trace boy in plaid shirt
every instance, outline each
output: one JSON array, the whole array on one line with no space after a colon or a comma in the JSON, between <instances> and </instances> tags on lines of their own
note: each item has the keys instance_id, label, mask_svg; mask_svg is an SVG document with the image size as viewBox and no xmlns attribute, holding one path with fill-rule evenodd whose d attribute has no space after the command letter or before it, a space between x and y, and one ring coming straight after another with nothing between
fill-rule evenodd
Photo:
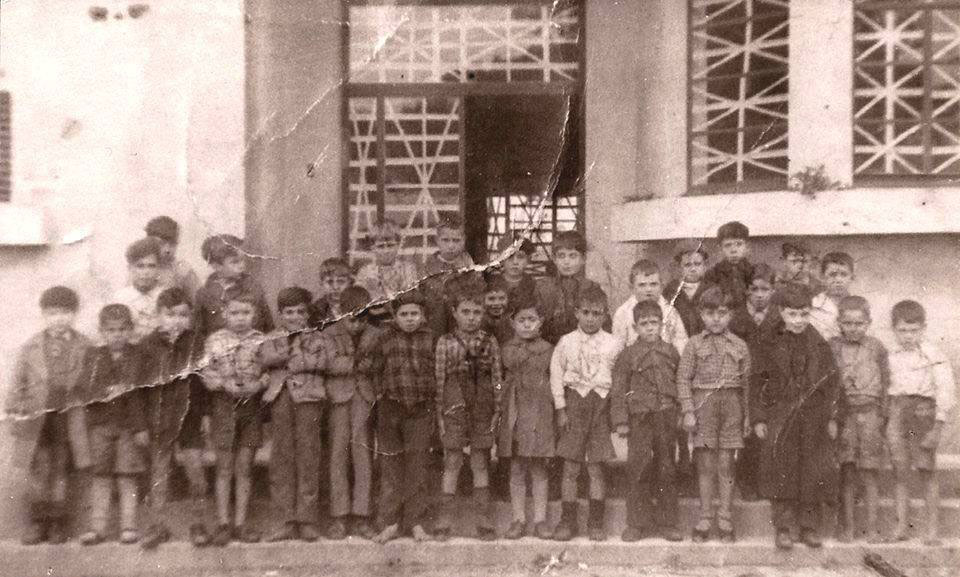
<instances>
[{"instance_id":1,"label":"boy in plaid shirt","mask_svg":"<svg viewBox=\"0 0 960 577\"><path fill-rule=\"evenodd\" d=\"M422 297L415 290L402 294L396 301L394 322L384 324L384 332L358 366L358 370L371 378L378 398L377 434L382 463L381 490L379 501L380 532L373 540L382 544L399 536L402 510L404 524L411 528L414 539L418 541L428 540L429 536L423 527L427 507L425 471L435 419L435 408L438 402L436 380L433 332L424 326L425 318Z\"/></svg>"}]
</instances>

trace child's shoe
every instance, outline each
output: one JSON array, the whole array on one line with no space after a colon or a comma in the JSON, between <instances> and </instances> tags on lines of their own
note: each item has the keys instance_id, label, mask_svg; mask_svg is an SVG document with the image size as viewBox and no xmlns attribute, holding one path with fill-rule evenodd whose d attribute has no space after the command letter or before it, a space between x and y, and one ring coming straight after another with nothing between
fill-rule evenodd
<instances>
[{"instance_id":1,"label":"child's shoe","mask_svg":"<svg viewBox=\"0 0 960 577\"><path fill-rule=\"evenodd\" d=\"M189 538L192 545L199 548L209 545L211 540L205 526L200 523L192 524L189 529Z\"/></svg>"},{"instance_id":2,"label":"child's shoe","mask_svg":"<svg viewBox=\"0 0 960 577\"><path fill-rule=\"evenodd\" d=\"M137 530L128 528L121 531L120 538L120 543L125 544L134 544L138 542L140 538L140 534Z\"/></svg>"},{"instance_id":3,"label":"child's shoe","mask_svg":"<svg viewBox=\"0 0 960 577\"><path fill-rule=\"evenodd\" d=\"M258 543L261 539L261 534L247 524L234 528L234 537L238 540L245 543Z\"/></svg>"},{"instance_id":4,"label":"child's shoe","mask_svg":"<svg viewBox=\"0 0 960 577\"><path fill-rule=\"evenodd\" d=\"M168 541L172 537L169 530L164 524L156 524L149 526L141 542L141 548L145 550L150 550L155 549L163 543Z\"/></svg>"},{"instance_id":5,"label":"child's shoe","mask_svg":"<svg viewBox=\"0 0 960 577\"><path fill-rule=\"evenodd\" d=\"M692 540L696 543L704 543L710 539L711 523L708 519L701 519L692 531Z\"/></svg>"},{"instance_id":6,"label":"child's shoe","mask_svg":"<svg viewBox=\"0 0 960 577\"><path fill-rule=\"evenodd\" d=\"M357 517L354 522L352 533L354 535L364 539L371 540L377 534L370 524L366 517Z\"/></svg>"},{"instance_id":7,"label":"child's shoe","mask_svg":"<svg viewBox=\"0 0 960 577\"><path fill-rule=\"evenodd\" d=\"M346 538L347 534L347 530L343 518L337 516L331 523L327 531L327 538L331 540L341 540Z\"/></svg>"},{"instance_id":8,"label":"child's shoe","mask_svg":"<svg viewBox=\"0 0 960 577\"><path fill-rule=\"evenodd\" d=\"M591 499L589 503L588 516L588 530L590 541L603 541L607 538L604 530L605 508L605 501L602 499Z\"/></svg>"},{"instance_id":9,"label":"child's shoe","mask_svg":"<svg viewBox=\"0 0 960 577\"><path fill-rule=\"evenodd\" d=\"M683 533L675 527L665 527L661 529L661 536L666 540L670 542L682 542L684 539Z\"/></svg>"},{"instance_id":10,"label":"child's shoe","mask_svg":"<svg viewBox=\"0 0 960 577\"><path fill-rule=\"evenodd\" d=\"M46 538L46 528L44 524L37 522L31 522L24 533L21 537L21 544L27 546L35 545L43 542Z\"/></svg>"},{"instance_id":11,"label":"child's shoe","mask_svg":"<svg viewBox=\"0 0 960 577\"><path fill-rule=\"evenodd\" d=\"M447 493L441 495L437 520L434 526L434 536L437 541L445 541L450 537L452 525L452 518L455 496Z\"/></svg>"},{"instance_id":12,"label":"child's shoe","mask_svg":"<svg viewBox=\"0 0 960 577\"><path fill-rule=\"evenodd\" d=\"M91 546L103 543L105 539L103 535L95 531L88 531L80 535L79 540L80 544L84 546Z\"/></svg>"},{"instance_id":13,"label":"child's shoe","mask_svg":"<svg viewBox=\"0 0 960 577\"><path fill-rule=\"evenodd\" d=\"M561 520L554 533L554 539L558 541L568 541L577 536L578 530L577 525L578 521L577 517L578 513L578 504L575 500L574 502L563 502L562 507Z\"/></svg>"},{"instance_id":14,"label":"child's shoe","mask_svg":"<svg viewBox=\"0 0 960 577\"><path fill-rule=\"evenodd\" d=\"M278 542L297 539L299 536L296 523L289 521L284 523L281 527L277 529L266 538L267 542Z\"/></svg>"},{"instance_id":15,"label":"child's shoe","mask_svg":"<svg viewBox=\"0 0 960 577\"><path fill-rule=\"evenodd\" d=\"M492 541L496 539L495 526L493 521L494 515L494 504L490 497L489 487L475 488L476 510L478 515L477 532L478 539L485 541Z\"/></svg>"},{"instance_id":16,"label":"child's shoe","mask_svg":"<svg viewBox=\"0 0 960 577\"><path fill-rule=\"evenodd\" d=\"M631 542L629 543L640 541L646 537L646 532L644 529L636 527L628 526L621 535L621 540L624 542Z\"/></svg>"},{"instance_id":17,"label":"child's shoe","mask_svg":"<svg viewBox=\"0 0 960 577\"><path fill-rule=\"evenodd\" d=\"M504 535L504 539L514 540L519 539L523 536L525 523L523 521L515 520L511 522L511 523L507 531Z\"/></svg>"},{"instance_id":18,"label":"child's shoe","mask_svg":"<svg viewBox=\"0 0 960 577\"><path fill-rule=\"evenodd\" d=\"M552 540L554 536L553 532L549 525L545 521L537 522L534 528L534 534L538 539L547 540Z\"/></svg>"},{"instance_id":19,"label":"child's shoe","mask_svg":"<svg viewBox=\"0 0 960 577\"><path fill-rule=\"evenodd\" d=\"M793 541L791 533L787 530L782 529L777 531L775 539L775 544L778 549L785 550L789 550L793 548Z\"/></svg>"},{"instance_id":20,"label":"child's shoe","mask_svg":"<svg viewBox=\"0 0 960 577\"><path fill-rule=\"evenodd\" d=\"M229 525L223 524L224 525L219 525L215 531L211 540L211 544L216 547L223 547L227 545L231 542L233 533L231 528Z\"/></svg>"},{"instance_id":21,"label":"child's shoe","mask_svg":"<svg viewBox=\"0 0 960 577\"><path fill-rule=\"evenodd\" d=\"M412 531L411 529L412 536L415 542L425 542L430 540L431 538L430 534L426 531L422 525L418 524L413 526Z\"/></svg>"},{"instance_id":22,"label":"child's shoe","mask_svg":"<svg viewBox=\"0 0 960 577\"><path fill-rule=\"evenodd\" d=\"M734 527L730 521L726 519L721 519L718 523L718 534L721 542L726 543L734 543L736 540Z\"/></svg>"},{"instance_id":23,"label":"child's shoe","mask_svg":"<svg viewBox=\"0 0 960 577\"><path fill-rule=\"evenodd\" d=\"M800 540L803 544L811 548L818 548L822 547L822 541L816 531L810 528L806 528L801 531Z\"/></svg>"},{"instance_id":24,"label":"child's shoe","mask_svg":"<svg viewBox=\"0 0 960 577\"><path fill-rule=\"evenodd\" d=\"M309 523L300 524L299 531L299 539L305 542L316 542L320 537L320 532L316 525Z\"/></svg>"},{"instance_id":25,"label":"child's shoe","mask_svg":"<svg viewBox=\"0 0 960 577\"><path fill-rule=\"evenodd\" d=\"M49 521L46 532L47 542L54 545L66 543L67 539L67 534L63 520L58 518Z\"/></svg>"}]
</instances>

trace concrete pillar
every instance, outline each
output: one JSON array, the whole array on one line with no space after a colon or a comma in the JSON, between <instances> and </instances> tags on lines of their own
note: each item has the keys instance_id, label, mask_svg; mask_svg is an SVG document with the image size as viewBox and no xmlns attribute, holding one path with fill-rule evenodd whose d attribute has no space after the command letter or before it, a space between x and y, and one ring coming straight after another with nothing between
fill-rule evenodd
<instances>
[{"instance_id":1,"label":"concrete pillar","mask_svg":"<svg viewBox=\"0 0 960 577\"><path fill-rule=\"evenodd\" d=\"M822 164L830 178L848 185L852 179L852 102L853 74L851 61L853 34L853 2L849 0L810 0L791 3L789 41L789 173L792 175L809 167L814 168Z\"/></svg>"}]
</instances>

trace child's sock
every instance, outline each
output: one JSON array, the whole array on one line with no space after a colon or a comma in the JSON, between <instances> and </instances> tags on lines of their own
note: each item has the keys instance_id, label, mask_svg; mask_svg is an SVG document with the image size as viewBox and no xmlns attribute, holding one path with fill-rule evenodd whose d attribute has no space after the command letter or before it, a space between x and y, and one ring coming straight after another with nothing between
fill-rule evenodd
<instances>
[{"instance_id":1,"label":"child's sock","mask_svg":"<svg viewBox=\"0 0 960 577\"><path fill-rule=\"evenodd\" d=\"M120 530L136 530L138 526L137 519L138 489L137 478L130 476L122 476L117 479L119 498L120 526Z\"/></svg>"},{"instance_id":2,"label":"child's sock","mask_svg":"<svg viewBox=\"0 0 960 577\"><path fill-rule=\"evenodd\" d=\"M535 523L542 523L546 521L546 517L548 496L548 487L547 472L545 466L541 463L535 463L530 466L532 481L533 511Z\"/></svg>"},{"instance_id":3,"label":"child's sock","mask_svg":"<svg viewBox=\"0 0 960 577\"><path fill-rule=\"evenodd\" d=\"M588 528L592 530L602 530L604 526L605 510L605 500L601 499L591 499L589 503L588 524Z\"/></svg>"},{"instance_id":4,"label":"child's sock","mask_svg":"<svg viewBox=\"0 0 960 577\"><path fill-rule=\"evenodd\" d=\"M523 522L525 520L526 492L526 468L520 457L514 457L511 462L510 471L510 491L513 521Z\"/></svg>"},{"instance_id":5,"label":"child's sock","mask_svg":"<svg viewBox=\"0 0 960 577\"><path fill-rule=\"evenodd\" d=\"M102 536L106 531L108 520L108 516L112 498L112 477L98 475L93 478L91 489L91 511L90 515L91 523L91 530Z\"/></svg>"}]
</instances>

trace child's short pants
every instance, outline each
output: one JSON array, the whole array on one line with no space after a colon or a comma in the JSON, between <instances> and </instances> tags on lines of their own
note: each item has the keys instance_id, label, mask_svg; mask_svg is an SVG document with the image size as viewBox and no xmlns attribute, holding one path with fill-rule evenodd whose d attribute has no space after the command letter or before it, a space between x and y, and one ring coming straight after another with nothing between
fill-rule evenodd
<instances>
[{"instance_id":1,"label":"child's short pants","mask_svg":"<svg viewBox=\"0 0 960 577\"><path fill-rule=\"evenodd\" d=\"M490 449L494 444L494 432L491 428L492 413L484 419L485 414L478 415L470 412L465 406L461 405L443 414L443 422L444 428L441 440L444 449L462 449L466 447L473 449Z\"/></svg>"},{"instance_id":2,"label":"child's short pants","mask_svg":"<svg viewBox=\"0 0 960 577\"><path fill-rule=\"evenodd\" d=\"M260 399L259 395L248 398L236 398L224 392L219 391L211 394L211 434L214 447L218 450L229 451L238 448L258 448L261 443L261 428Z\"/></svg>"},{"instance_id":3,"label":"child's short pants","mask_svg":"<svg viewBox=\"0 0 960 577\"><path fill-rule=\"evenodd\" d=\"M92 473L99 476L140 474L146 471L145 449L137 446L134 440L134 433L112 425L92 426L89 435L93 466Z\"/></svg>"},{"instance_id":4,"label":"child's short pants","mask_svg":"<svg viewBox=\"0 0 960 577\"><path fill-rule=\"evenodd\" d=\"M609 398L601 398L594 390L582 397L572 389L568 388L565 393L567 422L567 429L561 433L556 452L558 456L566 460L583 463L605 462L614 460L616 457L611 438L609 407Z\"/></svg>"},{"instance_id":5,"label":"child's short pants","mask_svg":"<svg viewBox=\"0 0 960 577\"><path fill-rule=\"evenodd\" d=\"M878 469L882 466L883 452L882 419L878 403L874 403L867 405L848 405L848 409L840 436L840 463L853 463L860 469Z\"/></svg>"},{"instance_id":6,"label":"child's short pants","mask_svg":"<svg viewBox=\"0 0 960 577\"><path fill-rule=\"evenodd\" d=\"M719 389L693 389L693 399L697 424L693 439L693 446L697 448L720 449L740 449L744 447L743 435L744 431L744 415L740 389L729 388Z\"/></svg>"},{"instance_id":7,"label":"child's short pants","mask_svg":"<svg viewBox=\"0 0 960 577\"><path fill-rule=\"evenodd\" d=\"M908 470L912 467L921 470L935 470L935 449L924 449L919 445L935 425L935 399L911 395L898 395L890 397L890 414L887 430L892 462L895 469Z\"/></svg>"}]
</instances>

